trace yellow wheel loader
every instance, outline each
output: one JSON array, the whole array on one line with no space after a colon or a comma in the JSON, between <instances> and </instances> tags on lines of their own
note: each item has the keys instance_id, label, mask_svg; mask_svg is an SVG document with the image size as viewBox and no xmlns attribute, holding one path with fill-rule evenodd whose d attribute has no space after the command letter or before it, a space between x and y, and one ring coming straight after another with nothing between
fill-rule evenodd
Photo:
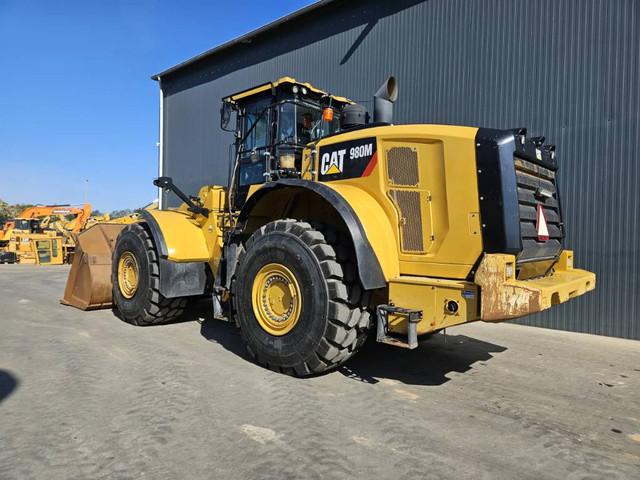
<instances>
[{"instance_id":1,"label":"yellow wheel loader","mask_svg":"<svg viewBox=\"0 0 640 480\"><path fill-rule=\"evenodd\" d=\"M304 376L335 368L354 355L370 334L381 342L414 349L420 336L463 323L479 320L497 322L538 312L594 289L595 274L574 268L572 251L563 249L564 226L556 176L555 149L540 138L528 137L525 129L505 130L439 125L393 125L393 105L398 94L394 77L388 78L373 98L373 118L357 103L287 77L223 98L220 128L234 133L235 159L230 166L229 187L204 186L196 197L187 196L167 177L158 178L154 184L177 195L183 203L178 209L143 211L140 221L122 228L113 246L111 274L114 307L123 320L138 325L152 325L179 318L191 297L212 296L214 317L236 323L251 354L260 365L288 374Z\"/></svg>"},{"instance_id":2,"label":"yellow wheel loader","mask_svg":"<svg viewBox=\"0 0 640 480\"><path fill-rule=\"evenodd\" d=\"M38 205L26 208L20 213L18 217L7 223L0 233L0 263L49 264L55 264L70 263L75 249L75 235L85 228L92 210L90 203L79 206L63 205Z\"/></svg>"},{"instance_id":3,"label":"yellow wheel loader","mask_svg":"<svg viewBox=\"0 0 640 480\"><path fill-rule=\"evenodd\" d=\"M7 238L0 240L0 263L13 263L47 265L63 265L67 252L66 238L54 230L43 227L41 219L35 218L17 218L12 221L12 225L6 230Z\"/></svg>"}]
</instances>

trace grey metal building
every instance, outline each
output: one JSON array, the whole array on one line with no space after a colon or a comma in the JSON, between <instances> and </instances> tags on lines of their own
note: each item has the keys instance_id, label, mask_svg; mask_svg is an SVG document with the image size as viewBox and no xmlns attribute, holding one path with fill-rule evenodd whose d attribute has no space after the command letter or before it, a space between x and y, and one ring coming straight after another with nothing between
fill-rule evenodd
<instances>
[{"instance_id":1,"label":"grey metal building","mask_svg":"<svg viewBox=\"0 0 640 480\"><path fill-rule=\"evenodd\" d=\"M174 177L177 184L194 194L202 184L226 184L231 134L219 130L220 100L223 96L288 74L324 89L359 101L367 100L390 72L398 77L400 92L395 114L397 123L446 123L501 128L527 127L531 134L543 135L557 147L568 245L576 251L576 264L598 273L597 291L545 313L523 319L522 323L552 328L640 339L640 280L640 163L640 2L630 0L324 0L156 75L161 89L161 126L160 173Z\"/></svg>"}]
</instances>

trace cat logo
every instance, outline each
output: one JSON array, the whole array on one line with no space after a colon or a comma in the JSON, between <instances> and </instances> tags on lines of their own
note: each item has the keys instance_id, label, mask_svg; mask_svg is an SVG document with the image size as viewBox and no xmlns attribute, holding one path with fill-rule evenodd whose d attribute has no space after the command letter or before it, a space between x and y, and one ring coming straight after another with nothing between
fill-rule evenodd
<instances>
[{"instance_id":1,"label":"cat logo","mask_svg":"<svg viewBox=\"0 0 640 480\"><path fill-rule=\"evenodd\" d=\"M333 181L351 178L357 178L370 175L377 163L376 142L376 137L368 137L366 138L346 141L320 147L318 166L318 180L323 181Z\"/></svg>"},{"instance_id":2,"label":"cat logo","mask_svg":"<svg viewBox=\"0 0 640 480\"><path fill-rule=\"evenodd\" d=\"M339 174L343 172L343 163L344 157L346 153L346 149L342 149L328 153L324 153L321 158L321 166L320 170L322 175L328 175Z\"/></svg>"}]
</instances>

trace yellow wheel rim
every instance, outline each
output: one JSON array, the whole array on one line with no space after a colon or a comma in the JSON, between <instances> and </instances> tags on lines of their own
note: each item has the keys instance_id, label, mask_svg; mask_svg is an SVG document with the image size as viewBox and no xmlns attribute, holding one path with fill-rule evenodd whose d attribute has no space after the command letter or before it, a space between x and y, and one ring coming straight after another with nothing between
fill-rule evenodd
<instances>
[{"instance_id":1,"label":"yellow wheel rim","mask_svg":"<svg viewBox=\"0 0 640 480\"><path fill-rule=\"evenodd\" d=\"M302 307L302 299L298 282L292 272L282 264L271 263L262 267L257 273L254 279L252 289L252 304L255 317L262 328L271 335L280 336L287 334L294 328L299 319Z\"/></svg>"},{"instance_id":2,"label":"yellow wheel rim","mask_svg":"<svg viewBox=\"0 0 640 480\"><path fill-rule=\"evenodd\" d=\"M139 278L139 270L138 263L133 253L126 251L120 257L118 265L118 284L121 294L128 299L132 298L135 294L138 288Z\"/></svg>"}]
</instances>

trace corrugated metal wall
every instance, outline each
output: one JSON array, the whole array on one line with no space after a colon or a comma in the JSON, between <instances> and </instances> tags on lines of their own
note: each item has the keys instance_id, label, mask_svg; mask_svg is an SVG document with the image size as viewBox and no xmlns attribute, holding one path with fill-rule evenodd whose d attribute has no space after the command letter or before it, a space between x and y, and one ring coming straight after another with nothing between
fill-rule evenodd
<instances>
[{"instance_id":1,"label":"corrugated metal wall","mask_svg":"<svg viewBox=\"0 0 640 480\"><path fill-rule=\"evenodd\" d=\"M576 263L599 274L597 291L546 313L523 319L522 323L553 328L640 339L638 279L640 268L640 169L637 158L640 147L640 2L633 0L507 0L337 1L317 12L266 33L249 44L234 47L163 78L165 98L164 129L165 173L193 192L204 183L226 183L228 150L232 135L221 132L218 125L220 97L286 74L357 100L367 101L388 73L397 75L401 91L396 110L397 122L446 123L502 128L526 126L531 134L544 134L550 143L555 143L561 167L560 182L568 234L566 243L576 251Z\"/></svg>"}]
</instances>

